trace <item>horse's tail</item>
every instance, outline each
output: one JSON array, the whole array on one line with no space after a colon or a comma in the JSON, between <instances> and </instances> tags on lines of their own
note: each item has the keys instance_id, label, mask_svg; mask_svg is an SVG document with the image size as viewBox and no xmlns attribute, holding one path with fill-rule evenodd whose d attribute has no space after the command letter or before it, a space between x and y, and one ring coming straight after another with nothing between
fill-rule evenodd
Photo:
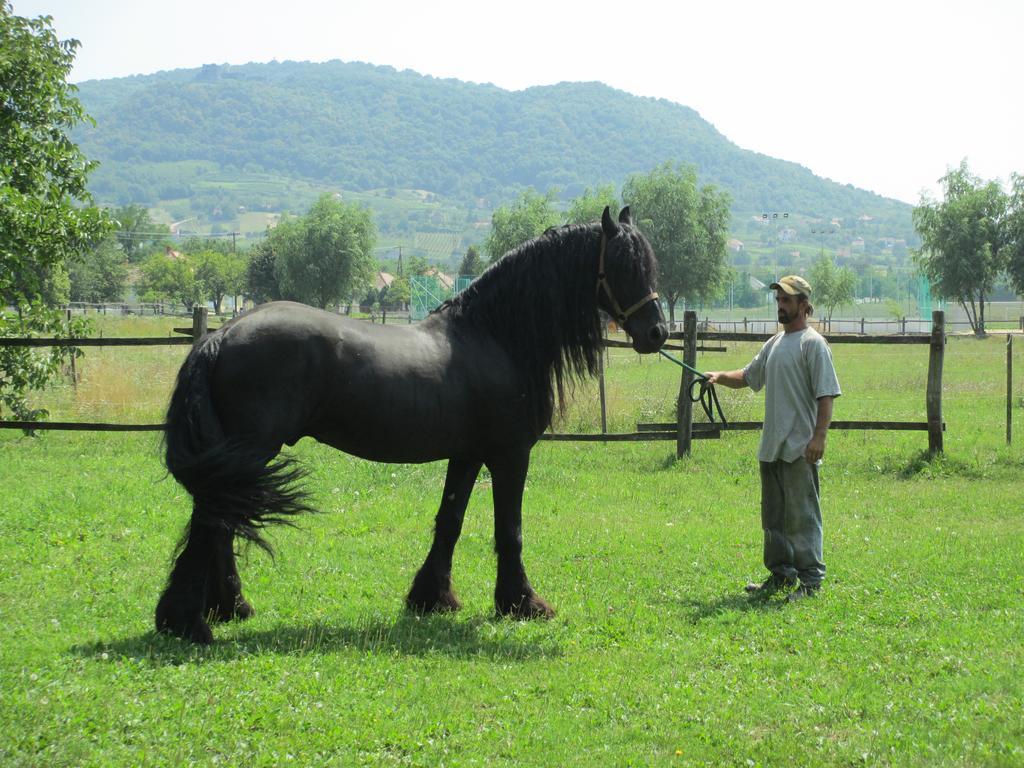
<instances>
[{"instance_id":1,"label":"horse's tail","mask_svg":"<svg viewBox=\"0 0 1024 768\"><path fill-rule=\"evenodd\" d=\"M306 502L307 493L295 485L305 474L292 458L275 458L239 439L230 439L225 435L212 401L210 386L211 375L218 355L221 337L215 333L204 340L192 350L179 372L167 413L165 433L165 463L171 474L194 498L192 525L199 524L227 530L271 552L269 545L261 534L262 528L275 523L288 523L292 516L311 509Z\"/></svg>"}]
</instances>

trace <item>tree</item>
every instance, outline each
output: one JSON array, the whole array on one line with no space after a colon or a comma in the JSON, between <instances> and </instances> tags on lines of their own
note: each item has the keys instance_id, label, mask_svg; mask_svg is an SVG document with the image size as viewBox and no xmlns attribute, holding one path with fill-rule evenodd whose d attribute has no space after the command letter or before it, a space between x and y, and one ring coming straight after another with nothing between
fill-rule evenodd
<instances>
[{"instance_id":1,"label":"tree","mask_svg":"<svg viewBox=\"0 0 1024 768\"><path fill-rule=\"evenodd\" d=\"M598 186L593 192L588 188L579 196L572 200L566 213L566 224L584 224L596 221L600 221L605 207L617 212L621 206L612 185Z\"/></svg>"},{"instance_id":2,"label":"tree","mask_svg":"<svg viewBox=\"0 0 1024 768\"><path fill-rule=\"evenodd\" d=\"M354 204L345 204L329 195L323 195L304 217L282 221L270 234L271 246L276 256L276 274L283 296L324 308L329 304L353 297L371 285L374 271L373 247L376 239L376 230L369 211Z\"/></svg>"},{"instance_id":3,"label":"tree","mask_svg":"<svg viewBox=\"0 0 1024 768\"><path fill-rule=\"evenodd\" d=\"M249 251L249 258L245 274L245 290L253 301L258 304L280 299L282 295L276 272L276 257L269 237L254 245Z\"/></svg>"},{"instance_id":4,"label":"tree","mask_svg":"<svg viewBox=\"0 0 1024 768\"><path fill-rule=\"evenodd\" d=\"M214 304L215 314L221 314L223 301L226 296L237 296L243 289L246 271L246 264L244 258L236 254L219 252L214 250L205 250L190 256L195 266L195 277L202 287L203 296L209 297Z\"/></svg>"},{"instance_id":5,"label":"tree","mask_svg":"<svg viewBox=\"0 0 1024 768\"><path fill-rule=\"evenodd\" d=\"M127 267L123 250L119 246L116 238L108 237L80 261L72 263L69 268L70 282L70 297L72 301L98 303L119 301L123 298L127 281Z\"/></svg>"},{"instance_id":6,"label":"tree","mask_svg":"<svg viewBox=\"0 0 1024 768\"><path fill-rule=\"evenodd\" d=\"M675 322L675 304L680 298L691 302L707 300L716 294L725 278L726 250L730 217L728 195L711 185L698 188L696 171L691 167L666 163L646 175L634 175L626 183L623 190L623 202L630 207L634 218L651 243L659 263L659 292L668 302L671 322Z\"/></svg>"},{"instance_id":7,"label":"tree","mask_svg":"<svg viewBox=\"0 0 1024 768\"><path fill-rule=\"evenodd\" d=\"M404 271L406 275L426 275L431 271L431 266L426 257L418 256L410 256L407 259Z\"/></svg>"},{"instance_id":8,"label":"tree","mask_svg":"<svg viewBox=\"0 0 1024 768\"><path fill-rule=\"evenodd\" d=\"M850 304L854 302L857 279L855 272L846 267L836 268L833 262L829 257L823 255L812 265L809 276L809 280L813 293L811 302L822 310L826 324L831 322L834 310L838 307Z\"/></svg>"},{"instance_id":9,"label":"tree","mask_svg":"<svg viewBox=\"0 0 1024 768\"><path fill-rule=\"evenodd\" d=\"M38 269L63 264L78 257L96 242L109 226L107 219L96 207L80 205L92 201L87 189L87 175L97 164L86 159L67 134L77 123L90 120L74 94L77 89L66 82L79 42L57 40L50 16L31 19L13 16L10 4L0 3L0 138L0 294L10 301L28 297L37 284ZM12 296L10 283L19 277L25 286L23 296Z\"/></svg>"},{"instance_id":10,"label":"tree","mask_svg":"<svg viewBox=\"0 0 1024 768\"><path fill-rule=\"evenodd\" d=\"M19 297L27 301L35 301L45 308L68 303L70 294L69 264L61 263L45 265L40 265L33 269L26 268L18 271L11 276L6 295L8 304L19 305Z\"/></svg>"},{"instance_id":11,"label":"tree","mask_svg":"<svg viewBox=\"0 0 1024 768\"><path fill-rule=\"evenodd\" d=\"M1006 267L1008 276L1015 291L1019 294L1024 294L1024 175L1014 173L1011 178L1011 192L1008 202L1006 221Z\"/></svg>"},{"instance_id":12,"label":"tree","mask_svg":"<svg viewBox=\"0 0 1024 768\"><path fill-rule=\"evenodd\" d=\"M157 300L170 299L183 304L187 311L191 311L193 307L204 300L203 284L197 279L195 262L186 256L174 256L163 253L155 253L142 264L142 276L139 288L144 298L148 300Z\"/></svg>"},{"instance_id":13,"label":"tree","mask_svg":"<svg viewBox=\"0 0 1024 768\"><path fill-rule=\"evenodd\" d=\"M0 306L13 305L19 309L13 316L0 311L0 336L24 336L36 333L54 336L76 335L82 329L66 327L60 314L42 300L48 292L51 298L68 291L67 265L100 241L110 226L106 216L91 203L86 180L95 163L87 160L68 134L75 125L89 120L75 94L75 87L67 83L78 41L58 41L49 16L29 19L14 15L10 3L0 0ZM0 349L0 405L21 420L37 420L46 416L45 409L29 409L25 397L28 390L42 387L58 373L62 362L75 351L57 347L43 351L5 346Z\"/></svg>"},{"instance_id":14,"label":"tree","mask_svg":"<svg viewBox=\"0 0 1024 768\"><path fill-rule=\"evenodd\" d=\"M944 189L944 201L938 202L923 194L920 205L913 210L913 220L923 244L914 259L931 284L933 293L942 298L956 300L963 308L976 335L985 335L985 302L1008 260L1012 220L1008 217L1009 199L996 181L984 181L972 174L964 160L957 169L952 169L940 180Z\"/></svg>"},{"instance_id":15,"label":"tree","mask_svg":"<svg viewBox=\"0 0 1024 768\"><path fill-rule=\"evenodd\" d=\"M154 223L149 212L145 207L133 204L117 208L112 212L117 228L117 238L129 263L138 263L143 258L145 246L161 242L170 236L170 230L167 225Z\"/></svg>"},{"instance_id":16,"label":"tree","mask_svg":"<svg viewBox=\"0 0 1024 768\"><path fill-rule=\"evenodd\" d=\"M478 276L483 270L483 263L480 254L479 247L472 245L467 248L465 256L463 258L458 270L459 276Z\"/></svg>"},{"instance_id":17,"label":"tree","mask_svg":"<svg viewBox=\"0 0 1024 768\"><path fill-rule=\"evenodd\" d=\"M532 188L524 191L518 201L510 206L502 206L492 213L492 228L484 244L484 250L487 254L489 263L493 263L506 253L531 239L540 235L549 228L560 224L560 218L553 206L556 194L553 190L542 196Z\"/></svg>"},{"instance_id":18,"label":"tree","mask_svg":"<svg viewBox=\"0 0 1024 768\"><path fill-rule=\"evenodd\" d=\"M409 281L406 276L396 276L393 280L391 284L381 289L379 296L379 303L381 307L392 309L401 309L409 304L411 293Z\"/></svg>"}]
</instances>

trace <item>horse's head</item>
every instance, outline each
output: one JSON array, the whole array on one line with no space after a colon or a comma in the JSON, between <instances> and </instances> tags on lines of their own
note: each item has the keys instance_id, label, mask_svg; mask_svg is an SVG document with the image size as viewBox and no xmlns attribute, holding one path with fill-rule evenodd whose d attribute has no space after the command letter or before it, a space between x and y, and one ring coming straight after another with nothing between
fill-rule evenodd
<instances>
[{"instance_id":1,"label":"horse's head","mask_svg":"<svg viewBox=\"0 0 1024 768\"><path fill-rule=\"evenodd\" d=\"M668 329L656 292L657 264L653 250L645 237L632 223L628 206L620 212L617 223L606 206L602 218L602 241L598 272L598 305L615 319L616 323L630 336L634 349L640 353L650 353L659 350L668 337Z\"/></svg>"}]
</instances>

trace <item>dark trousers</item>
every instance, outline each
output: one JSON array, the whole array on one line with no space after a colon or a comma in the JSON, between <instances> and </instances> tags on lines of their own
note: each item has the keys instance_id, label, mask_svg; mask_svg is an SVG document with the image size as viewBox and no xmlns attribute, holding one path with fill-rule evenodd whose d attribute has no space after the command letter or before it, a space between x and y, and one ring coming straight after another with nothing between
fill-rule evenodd
<instances>
[{"instance_id":1,"label":"dark trousers","mask_svg":"<svg viewBox=\"0 0 1024 768\"><path fill-rule=\"evenodd\" d=\"M764 563L769 571L783 577L798 578L803 585L818 586L824 578L822 519L819 500L819 485L817 467L801 457L793 462L778 461L760 463L761 486L762 490L761 505L762 526L764 535Z\"/></svg>"}]
</instances>

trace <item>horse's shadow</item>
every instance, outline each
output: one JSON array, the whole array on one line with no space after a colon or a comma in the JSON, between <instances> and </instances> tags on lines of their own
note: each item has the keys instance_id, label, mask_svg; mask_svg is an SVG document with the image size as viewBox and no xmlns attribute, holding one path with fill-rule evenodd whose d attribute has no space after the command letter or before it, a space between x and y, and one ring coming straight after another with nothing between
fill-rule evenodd
<instances>
[{"instance_id":1,"label":"horse's shadow","mask_svg":"<svg viewBox=\"0 0 1024 768\"><path fill-rule=\"evenodd\" d=\"M480 617L462 621L445 615L422 617L412 614L403 614L396 617L379 616L347 625L319 621L298 625L285 625L251 631L246 625L221 625L220 636L211 647L197 646L153 631L122 639L72 646L69 652L88 659L129 658L155 666L176 666L186 663L216 662L260 655L326 655L346 650L414 656L438 655L456 659L481 658L507 662L560 657L563 652L559 643L548 636L536 640L517 637L516 622L506 619Z\"/></svg>"}]
</instances>

